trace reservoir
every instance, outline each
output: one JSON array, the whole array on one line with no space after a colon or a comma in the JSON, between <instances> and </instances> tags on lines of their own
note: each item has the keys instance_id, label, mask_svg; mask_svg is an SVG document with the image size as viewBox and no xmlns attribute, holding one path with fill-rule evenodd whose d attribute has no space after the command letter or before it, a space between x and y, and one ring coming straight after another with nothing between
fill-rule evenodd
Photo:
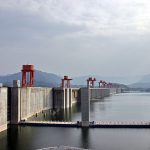
<instances>
[{"instance_id":1,"label":"reservoir","mask_svg":"<svg viewBox=\"0 0 150 150\"><path fill-rule=\"evenodd\" d=\"M63 128L41 127L19 126L11 126L8 130L1 133L0 136L0 150L30 150L56 146L62 145L89 149L98 150L150 150L150 129L109 129L97 128L93 129L71 128ZM150 93L121 93L100 100L96 100L91 102L90 115L90 120L93 121L150 121ZM38 114L38 116L34 116L28 119L31 120L35 120L72 121L81 121L81 113L80 104L75 104L72 109L62 110L53 112L53 113L49 110L43 113Z\"/></svg>"}]
</instances>

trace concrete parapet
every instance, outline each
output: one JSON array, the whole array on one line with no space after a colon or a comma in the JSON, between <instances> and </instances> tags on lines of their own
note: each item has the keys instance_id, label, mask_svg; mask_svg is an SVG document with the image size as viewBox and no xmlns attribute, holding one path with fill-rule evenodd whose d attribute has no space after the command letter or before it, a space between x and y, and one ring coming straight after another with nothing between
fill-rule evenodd
<instances>
[{"instance_id":1,"label":"concrete parapet","mask_svg":"<svg viewBox=\"0 0 150 150\"><path fill-rule=\"evenodd\" d=\"M1 132L7 129L7 88L0 88L0 132Z\"/></svg>"}]
</instances>

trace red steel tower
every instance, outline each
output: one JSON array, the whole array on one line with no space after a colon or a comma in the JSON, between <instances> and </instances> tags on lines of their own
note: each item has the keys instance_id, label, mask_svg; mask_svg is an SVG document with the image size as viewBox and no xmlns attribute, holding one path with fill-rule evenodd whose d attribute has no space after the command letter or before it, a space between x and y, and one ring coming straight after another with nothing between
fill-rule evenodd
<instances>
[{"instance_id":1,"label":"red steel tower","mask_svg":"<svg viewBox=\"0 0 150 150\"><path fill-rule=\"evenodd\" d=\"M100 80L99 84L99 88L106 88L107 87L107 83L105 81L101 80Z\"/></svg>"},{"instance_id":2,"label":"red steel tower","mask_svg":"<svg viewBox=\"0 0 150 150\"><path fill-rule=\"evenodd\" d=\"M112 83L108 83L108 87L111 88L112 88Z\"/></svg>"},{"instance_id":3,"label":"red steel tower","mask_svg":"<svg viewBox=\"0 0 150 150\"><path fill-rule=\"evenodd\" d=\"M33 87L34 83L34 65L23 65L22 70L22 87ZM29 74L29 79L27 78L27 74Z\"/></svg>"},{"instance_id":4,"label":"red steel tower","mask_svg":"<svg viewBox=\"0 0 150 150\"><path fill-rule=\"evenodd\" d=\"M107 82L105 81L103 81L103 88L106 88L107 86Z\"/></svg>"},{"instance_id":5,"label":"red steel tower","mask_svg":"<svg viewBox=\"0 0 150 150\"><path fill-rule=\"evenodd\" d=\"M89 77L87 80L87 87L91 87L92 81L92 77Z\"/></svg>"},{"instance_id":6,"label":"red steel tower","mask_svg":"<svg viewBox=\"0 0 150 150\"><path fill-rule=\"evenodd\" d=\"M100 89L103 85L103 81L101 79L99 83L99 87Z\"/></svg>"},{"instance_id":7,"label":"red steel tower","mask_svg":"<svg viewBox=\"0 0 150 150\"><path fill-rule=\"evenodd\" d=\"M96 80L96 78L93 78L92 81L92 87L94 88L95 85L94 84Z\"/></svg>"},{"instance_id":8,"label":"red steel tower","mask_svg":"<svg viewBox=\"0 0 150 150\"><path fill-rule=\"evenodd\" d=\"M68 78L68 76L64 76L64 78L62 80L61 87L64 88L70 88L71 87L70 82L72 79Z\"/></svg>"},{"instance_id":9,"label":"red steel tower","mask_svg":"<svg viewBox=\"0 0 150 150\"><path fill-rule=\"evenodd\" d=\"M94 84L96 80L96 78L89 77L89 79L87 79L87 87L91 87L94 88Z\"/></svg>"}]
</instances>

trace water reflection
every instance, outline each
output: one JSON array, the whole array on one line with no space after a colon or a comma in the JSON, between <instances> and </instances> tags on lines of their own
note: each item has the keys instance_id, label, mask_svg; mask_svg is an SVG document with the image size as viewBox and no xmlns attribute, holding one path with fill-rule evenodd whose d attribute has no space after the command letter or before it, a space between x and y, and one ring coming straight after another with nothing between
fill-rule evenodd
<instances>
[{"instance_id":1,"label":"water reflection","mask_svg":"<svg viewBox=\"0 0 150 150\"><path fill-rule=\"evenodd\" d=\"M0 134L0 150L34 150L46 147L50 147L55 146L64 145L68 146L85 148L95 150L145 150L149 150L150 146L150 130L148 129L94 129L82 128L84 129L78 128L62 128L40 127L21 127L13 126L9 129L8 136L5 132L2 139L2 134Z\"/></svg>"},{"instance_id":2,"label":"water reflection","mask_svg":"<svg viewBox=\"0 0 150 150\"><path fill-rule=\"evenodd\" d=\"M32 128L28 127L30 128L27 128L22 126L13 125L9 126L9 127L7 131L7 144L6 149L9 150L13 150L26 149L27 145L26 144L32 145L31 144L32 140L32 136L31 131L32 133ZM30 135L30 138L27 137Z\"/></svg>"},{"instance_id":3,"label":"water reflection","mask_svg":"<svg viewBox=\"0 0 150 150\"><path fill-rule=\"evenodd\" d=\"M91 147L90 142L90 136L89 129L87 128L82 128L81 131L81 147L83 147L87 149Z\"/></svg>"},{"instance_id":4,"label":"water reflection","mask_svg":"<svg viewBox=\"0 0 150 150\"><path fill-rule=\"evenodd\" d=\"M143 120L144 121L150 120L150 94L144 93L139 94L139 93L130 93L126 94L120 94L109 97L95 101L92 101L90 105L90 117L91 121L98 121L105 120L112 121L116 120L127 121L135 120L139 121ZM54 110L53 112L49 111L45 111L46 115L42 114L42 113L36 117L34 116L29 119L32 120L51 120L56 121L54 120L63 121L80 121L81 119L81 108L80 104L74 104L72 108L68 109Z\"/></svg>"},{"instance_id":5,"label":"water reflection","mask_svg":"<svg viewBox=\"0 0 150 150\"><path fill-rule=\"evenodd\" d=\"M6 149L7 147L7 131L4 131L0 133L0 149L3 148L1 149Z\"/></svg>"},{"instance_id":6,"label":"water reflection","mask_svg":"<svg viewBox=\"0 0 150 150\"><path fill-rule=\"evenodd\" d=\"M39 115L35 115L29 118L28 120L32 120L45 121L66 121L81 120L81 107L80 103L75 103L77 104L74 104L72 108L65 109L53 110L47 110L38 114ZM76 117L78 118L80 119L76 119Z\"/></svg>"},{"instance_id":7,"label":"water reflection","mask_svg":"<svg viewBox=\"0 0 150 150\"><path fill-rule=\"evenodd\" d=\"M130 150L150 150L150 130L148 129L92 129L82 128L84 129L78 128L62 128L40 127L29 127L11 126L7 131L0 133L0 150L31 150L46 147L62 145L66 145L78 147L87 148L95 150ZM121 94L106 98L102 100L96 101L91 103L91 120L136 120L145 120L150 121L150 94L144 93L141 94L137 93L135 94ZM72 109L60 110L57 112L53 112L49 110L29 119L38 120L67 120L65 121L73 120L71 121L81 120L81 109L80 105L73 105Z\"/></svg>"},{"instance_id":8,"label":"water reflection","mask_svg":"<svg viewBox=\"0 0 150 150\"><path fill-rule=\"evenodd\" d=\"M17 137L21 134L20 133L18 130L18 126L10 126L8 130L7 131L7 136L8 134L7 138L8 144L7 142L7 147L9 150L13 149L15 149L13 150L18 149L18 138L20 137Z\"/></svg>"}]
</instances>

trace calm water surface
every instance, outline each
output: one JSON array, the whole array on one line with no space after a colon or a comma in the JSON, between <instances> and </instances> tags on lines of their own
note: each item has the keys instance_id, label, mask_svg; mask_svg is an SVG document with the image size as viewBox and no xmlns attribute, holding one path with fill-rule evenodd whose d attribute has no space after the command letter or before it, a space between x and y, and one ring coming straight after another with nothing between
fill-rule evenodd
<instances>
[{"instance_id":1,"label":"calm water surface","mask_svg":"<svg viewBox=\"0 0 150 150\"><path fill-rule=\"evenodd\" d=\"M80 147L85 148L89 148L95 150L150 150L150 129L92 129L70 128L62 128L40 127L29 127L11 126L8 130L1 133L0 136L0 150L29 150L52 146L65 145ZM91 103L91 121L96 120L94 121L107 120L145 120L150 121L150 93L130 93L126 94L120 94L110 97L104 99L100 101L96 101ZM78 106L74 106L71 110L61 111L52 116L48 110L45 115L41 113L38 117L33 117L29 120L70 120L74 121L81 120L81 114L80 105Z\"/></svg>"},{"instance_id":2,"label":"calm water surface","mask_svg":"<svg viewBox=\"0 0 150 150\"><path fill-rule=\"evenodd\" d=\"M110 97L96 101L92 101L90 106L90 117L91 121L97 121L104 120L108 121L113 120L122 120L126 121L135 120L139 121L144 120L150 120L150 93L127 93L123 94L120 94L114 95ZM38 117L32 117L28 120L57 120L62 121L60 120L73 121L80 121L81 119L81 109L80 105L74 105L72 109L62 110L54 115L51 115L51 112L49 111L46 112L46 117L45 115L41 113Z\"/></svg>"}]
</instances>

